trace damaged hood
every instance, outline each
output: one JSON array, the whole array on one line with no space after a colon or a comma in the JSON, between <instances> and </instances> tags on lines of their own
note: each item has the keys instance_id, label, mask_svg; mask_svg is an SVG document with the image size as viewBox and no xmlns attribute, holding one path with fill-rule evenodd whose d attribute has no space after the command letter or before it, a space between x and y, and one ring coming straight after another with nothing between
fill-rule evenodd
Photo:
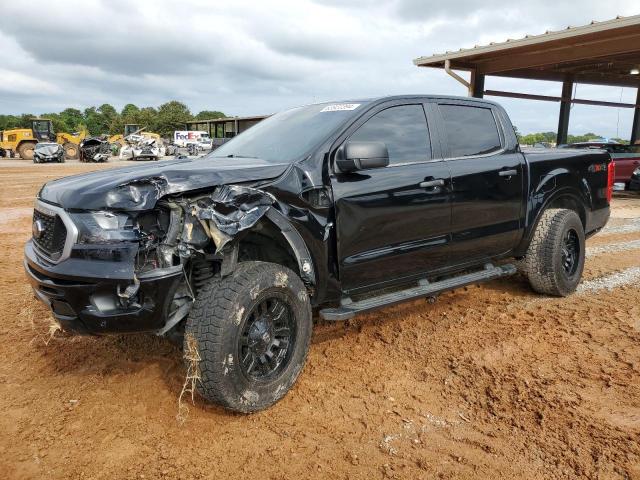
<instances>
[{"instance_id":1,"label":"damaged hood","mask_svg":"<svg viewBox=\"0 0 640 480\"><path fill-rule=\"evenodd\" d=\"M145 210L153 208L158 199L166 195L174 194L232 183L238 183L276 178L285 172L290 165L289 163L275 163L253 158L212 158L203 157L192 159L182 159L99 171L67 177L52 181L44 185L39 194L39 198L67 209L96 210L112 209L121 210Z\"/></svg>"},{"instance_id":2,"label":"damaged hood","mask_svg":"<svg viewBox=\"0 0 640 480\"><path fill-rule=\"evenodd\" d=\"M39 144L34 151L34 155L43 156L52 156L57 155L62 147L58 144L50 143L52 144Z\"/></svg>"}]
</instances>

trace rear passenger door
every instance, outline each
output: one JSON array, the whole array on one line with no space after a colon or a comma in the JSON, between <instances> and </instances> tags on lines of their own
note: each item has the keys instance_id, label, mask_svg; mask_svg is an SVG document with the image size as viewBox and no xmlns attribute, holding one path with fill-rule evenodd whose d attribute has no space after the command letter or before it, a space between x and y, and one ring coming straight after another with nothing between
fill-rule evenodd
<instances>
[{"instance_id":1,"label":"rear passenger door","mask_svg":"<svg viewBox=\"0 0 640 480\"><path fill-rule=\"evenodd\" d=\"M524 158L514 145L510 150L506 148L506 137L499 114L490 104L468 102L444 101L439 103L438 108L441 118L447 163L451 171L452 191L452 233L450 253L452 264L476 263L507 252L513 248L521 232L524 197Z\"/></svg>"}]
</instances>

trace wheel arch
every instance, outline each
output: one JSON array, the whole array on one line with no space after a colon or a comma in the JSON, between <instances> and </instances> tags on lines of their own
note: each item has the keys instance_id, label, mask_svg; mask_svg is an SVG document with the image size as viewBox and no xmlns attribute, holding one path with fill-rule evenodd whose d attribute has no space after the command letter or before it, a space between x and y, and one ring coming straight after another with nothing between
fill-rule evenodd
<instances>
[{"instance_id":1,"label":"wheel arch","mask_svg":"<svg viewBox=\"0 0 640 480\"><path fill-rule=\"evenodd\" d=\"M278 211L272 208L266 212L263 218L255 227L247 231L238 239L239 261L250 260L257 260L280 264L292 269L301 277L305 284L315 286L317 282L313 259L302 237L286 218Z\"/></svg>"},{"instance_id":2,"label":"wheel arch","mask_svg":"<svg viewBox=\"0 0 640 480\"><path fill-rule=\"evenodd\" d=\"M522 240L516 249L515 257L520 257L524 255L532 239L538 225L545 211L552 209L568 209L576 212L580 218L583 227L586 232L587 220L587 207L586 205L589 200L585 199L585 195L577 189L568 187L557 191L540 202L537 207L531 208L530 213L530 218L533 217L533 220L529 221L525 230L525 234ZM529 202L535 202L535 198Z\"/></svg>"}]
</instances>

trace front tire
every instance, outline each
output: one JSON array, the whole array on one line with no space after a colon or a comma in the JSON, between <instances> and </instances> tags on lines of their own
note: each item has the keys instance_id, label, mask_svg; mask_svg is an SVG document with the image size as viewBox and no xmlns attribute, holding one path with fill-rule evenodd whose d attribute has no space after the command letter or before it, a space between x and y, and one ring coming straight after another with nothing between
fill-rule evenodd
<instances>
[{"instance_id":1,"label":"front tire","mask_svg":"<svg viewBox=\"0 0 640 480\"><path fill-rule=\"evenodd\" d=\"M577 213L571 210L563 209L549 209L543 213L534 233L526 254L521 263L522 268L534 290L540 293L557 296L566 296L574 291L580 281L584 266L585 256L585 237L582 223Z\"/></svg>"},{"instance_id":2,"label":"front tire","mask_svg":"<svg viewBox=\"0 0 640 480\"><path fill-rule=\"evenodd\" d=\"M293 271L280 265L263 262L241 262L233 274L221 279L216 277L202 288L190 313L185 328L185 351L196 346L200 360L198 367L199 376L198 391L203 398L233 411L249 413L267 408L279 401L294 384L305 363L312 331L312 315L310 301L304 284Z\"/></svg>"},{"instance_id":3,"label":"front tire","mask_svg":"<svg viewBox=\"0 0 640 480\"><path fill-rule=\"evenodd\" d=\"M34 160L34 151L36 142L24 142L18 146L17 151L21 159L28 160Z\"/></svg>"}]
</instances>

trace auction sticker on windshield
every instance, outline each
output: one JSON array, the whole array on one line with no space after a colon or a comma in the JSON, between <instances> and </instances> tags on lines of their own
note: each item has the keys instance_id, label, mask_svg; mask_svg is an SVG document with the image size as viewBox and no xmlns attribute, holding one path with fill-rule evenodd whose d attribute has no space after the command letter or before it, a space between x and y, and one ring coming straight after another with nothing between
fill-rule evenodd
<instances>
[{"instance_id":1,"label":"auction sticker on windshield","mask_svg":"<svg viewBox=\"0 0 640 480\"><path fill-rule=\"evenodd\" d=\"M361 104L353 103L343 103L341 104L337 104L329 105L325 107L320 111L322 112L345 111L355 110Z\"/></svg>"}]
</instances>

